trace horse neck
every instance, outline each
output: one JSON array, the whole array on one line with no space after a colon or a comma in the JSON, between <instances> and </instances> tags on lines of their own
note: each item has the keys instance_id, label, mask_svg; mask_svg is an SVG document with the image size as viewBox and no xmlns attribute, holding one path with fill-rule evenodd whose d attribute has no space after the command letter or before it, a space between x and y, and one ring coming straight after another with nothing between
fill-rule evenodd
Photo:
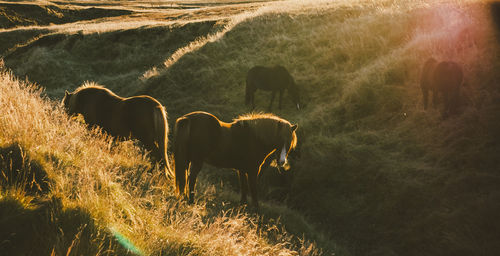
<instances>
[{"instance_id":1,"label":"horse neck","mask_svg":"<svg viewBox=\"0 0 500 256\"><path fill-rule=\"evenodd\" d=\"M252 131L256 140L263 146L266 150L271 151L282 146L283 145L279 145L279 144L276 134L272 133L268 134L270 133L263 134L259 133L252 129Z\"/></svg>"},{"instance_id":2,"label":"horse neck","mask_svg":"<svg viewBox=\"0 0 500 256\"><path fill-rule=\"evenodd\" d=\"M109 101L115 104L117 104L125 101L129 98L124 98L117 95L111 94L113 95L109 95Z\"/></svg>"},{"instance_id":3,"label":"horse neck","mask_svg":"<svg viewBox=\"0 0 500 256\"><path fill-rule=\"evenodd\" d=\"M227 146L231 145L232 142L231 135L233 131L232 130L232 123L226 123L222 121L219 120L220 126L220 134L219 145L223 145Z\"/></svg>"}]
</instances>

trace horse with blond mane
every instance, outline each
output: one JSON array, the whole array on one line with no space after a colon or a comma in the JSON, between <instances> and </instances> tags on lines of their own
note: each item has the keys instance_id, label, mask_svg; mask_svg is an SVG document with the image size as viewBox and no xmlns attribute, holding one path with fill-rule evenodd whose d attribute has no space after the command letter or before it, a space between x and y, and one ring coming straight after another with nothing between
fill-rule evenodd
<instances>
[{"instance_id":1,"label":"horse with blond mane","mask_svg":"<svg viewBox=\"0 0 500 256\"><path fill-rule=\"evenodd\" d=\"M241 202L246 204L248 187L251 193L253 206L258 208L257 184L257 177L265 160L272 155L276 157L280 166L285 166L289 152L296 146L297 140L296 131L297 127L286 120L271 114L252 114L241 116L230 123L223 122L213 115L205 112L192 112L177 119L174 131L174 158L176 189L180 196L187 195L190 204L194 202L194 190L197 176L205 162L217 167L226 168L232 168L238 171L240 183Z\"/></svg>"},{"instance_id":2,"label":"horse with blond mane","mask_svg":"<svg viewBox=\"0 0 500 256\"><path fill-rule=\"evenodd\" d=\"M66 91L62 103L65 110L69 115L81 114L87 124L91 127L97 126L112 136L120 138L133 138L139 140L147 150L151 151L152 157L170 172L170 167L166 151L168 139L168 133L167 114L162 105L155 99L146 95L123 98L115 94L110 90L101 86L92 84L81 86L71 93Z\"/></svg>"}]
</instances>

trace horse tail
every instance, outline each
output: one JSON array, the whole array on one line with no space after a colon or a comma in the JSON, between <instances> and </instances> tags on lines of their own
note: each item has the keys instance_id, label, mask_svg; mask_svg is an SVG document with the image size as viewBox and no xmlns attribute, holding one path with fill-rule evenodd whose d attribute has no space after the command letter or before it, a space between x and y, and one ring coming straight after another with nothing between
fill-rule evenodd
<instances>
[{"instance_id":1,"label":"horse tail","mask_svg":"<svg viewBox=\"0 0 500 256\"><path fill-rule=\"evenodd\" d=\"M189 159L188 158L188 151L190 132L190 124L189 119L182 117L177 119L174 130L174 155L175 177L176 192L180 196L185 194L186 181L186 177Z\"/></svg>"},{"instance_id":2,"label":"horse tail","mask_svg":"<svg viewBox=\"0 0 500 256\"><path fill-rule=\"evenodd\" d=\"M169 130L167 120L166 113L163 107L160 105L155 108L153 117L154 121L155 140L157 143L160 156L161 163L165 165L167 177L172 177L173 175L169 161L168 154L167 156L168 134Z\"/></svg>"}]
</instances>

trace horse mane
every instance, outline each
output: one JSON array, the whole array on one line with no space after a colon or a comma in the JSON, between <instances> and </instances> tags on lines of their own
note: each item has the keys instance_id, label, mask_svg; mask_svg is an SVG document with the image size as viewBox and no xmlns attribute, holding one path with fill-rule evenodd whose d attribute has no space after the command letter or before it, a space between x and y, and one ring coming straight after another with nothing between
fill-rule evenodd
<instances>
[{"instance_id":1,"label":"horse mane","mask_svg":"<svg viewBox=\"0 0 500 256\"><path fill-rule=\"evenodd\" d=\"M290 122L284 119L270 113L251 113L238 116L233 121L236 123L241 123L245 124L252 129L255 133L256 138L261 141L269 141L270 137L275 135L276 130L280 124L284 124L289 126L293 126ZM291 148L295 148L297 141L297 137L294 131L292 134Z\"/></svg>"},{"instance_id":2,"label":"horse mane","mask_svg":"<svg viewBox=\"0 0 500 256\"><path fill-rule=\"evenodd\" d=\"M73 94L75 94L85 89L89 89L91 88L103 90L105 91L112 96L114 96L120 98L122 98L121 97L117 95L109 89L93 81L85 81L80 87L76 88Z\"/></svg>"},{"instance_id":3,"label":"horse mane","mask_svg":"<svg viewBox=\"0 0 500 256\"><path fill-rule=\"evenodd\" d=\"M256 112L258 113L253 112L255 113L250 113L241 115L234 119L234 121L238 122L239 121L244 121L262 119L273 119L277 121L279 121L290 124L287 120L281 118L273 114L269 113L264 113Z\"/></svg>"}]
</instances>

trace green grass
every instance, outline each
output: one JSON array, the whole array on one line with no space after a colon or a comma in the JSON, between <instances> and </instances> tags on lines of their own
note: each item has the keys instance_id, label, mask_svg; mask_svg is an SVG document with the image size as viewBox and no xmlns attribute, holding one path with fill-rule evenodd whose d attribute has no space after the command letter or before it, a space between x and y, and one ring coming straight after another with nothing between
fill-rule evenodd
<instances>
[{"instance_id":1,"label":"green grass","mask_svg":"<svg viewBox=\"0 0 500 256\"><path fill-rule=\"evenodd\" d=\"M499 213L498 161L500 122L497 117L500 110L498 44L491 24L487 1L428 2L424 1L278 2L227 17L219 8L210 21L205 21L169 27L163 25L77 34L61 31L47 36L47 44L27 43L11 50L4 63L17 74L41 84L52 99L61 99L64 89L73 89L85 80L98 81L125 96L146 93L160 100L166 107L171 127L176 118L191 111L204 110L215 114L225 121L250 110L244 104L244 80L247 70L255 65L284 64L302 88L305 109L296 112L287 96L282 110L273 109L275 113L299 125L297 150L291 155L291 171L281 174L271 167L265 169L259 181L259 192L263 200L262 210L257 214L238 205L238 182L235 172L205 166L201 173L195 206L180 204L173 193L172 182L151 166L146 158L132 142L115 143L74 121L68 122L59 109L46 99L36 105L37 112L15 113L15 109L24 109L26 99L13 97L31 89L14 90L10 93L0 93L0 108L9 114L1 117L0 146L18 144L45 169L53 185L50 192L42 197L59 197L64 209L82 208L93 219L97 230L117 230L147 254L161 255L265 255L269 254L302 255L328 254L347 255L494 255L499 249L500 227L496 219ZM463 64L466 82L463 92L465 105L458 116L444 119L438 110L423 111L419 86L420 68L429 55ZM259 91L256 96L257 110L264 110L271 96ZM38 92L28 99L40 101ZM1 84L12 84L8 78ZM35 123L28 125L16 119ZM113 41L118 36L125 41Z\"/></svg>"}]
</instances>

